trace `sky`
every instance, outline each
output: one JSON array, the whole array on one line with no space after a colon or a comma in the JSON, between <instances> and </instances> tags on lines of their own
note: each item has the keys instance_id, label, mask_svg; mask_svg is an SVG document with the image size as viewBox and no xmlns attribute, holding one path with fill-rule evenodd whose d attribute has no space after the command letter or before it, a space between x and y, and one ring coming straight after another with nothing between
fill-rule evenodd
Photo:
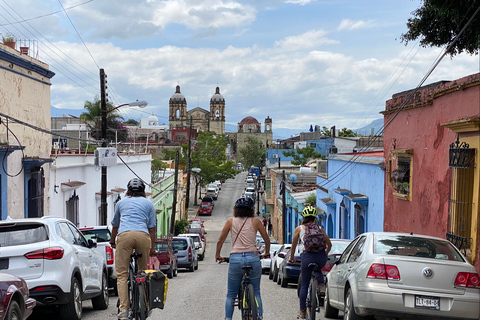
<instances>
[{"instance_id":1,"label":"sky","mask_svg":"<svg viewBox=\"0 0 480 320\"><path fill-rule=\"evenodd\" d=\"M273 132L277 128L290 129L292 134L308 130L310 126L360 128L380 118L386 102L393 94L416 87L442 53L442 48L424 48L415 43L404 44L400 40L401 34L407 32L406 22L421 4L419 0L214 0L0 0L0 31L1 35L12 34L18 39L30 41L31 53L47 64L56 74L51 80L51 105L63 109L83 109L85 101L92 101L100 95L99 69L103 68L107 74L109 99L115 106L141 99L149 102L145 109L119 108L125 120L156 115L161 123L168 124L168 103L178 84L186 98L188 110L198 107L209 110L210 99L218 86L226 102L226 124L235 125L247 116L255 117L262 125L267 116L273 119ZM461 54L453 58L445 57L424 84L444 80L453 80L479 72L479 57Z\"/></svg>"}]
</instances>

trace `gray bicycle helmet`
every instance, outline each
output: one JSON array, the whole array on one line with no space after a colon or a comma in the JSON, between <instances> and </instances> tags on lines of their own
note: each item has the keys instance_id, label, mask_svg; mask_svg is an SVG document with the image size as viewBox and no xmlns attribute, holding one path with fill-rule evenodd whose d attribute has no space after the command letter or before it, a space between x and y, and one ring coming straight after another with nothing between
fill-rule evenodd
<instances>
[{"instance_id":1,"label":"gray bicycle helmet","mask_svg":"<svg viewBox=\"0 0 480 320\"><path fill-rule=\"evenodd\" d=\"M137 191L144 192L145 188L145 185L141 179L137 178L133 178L128 182L127 187L129 191Z\"/></svg>"}]
</instances>

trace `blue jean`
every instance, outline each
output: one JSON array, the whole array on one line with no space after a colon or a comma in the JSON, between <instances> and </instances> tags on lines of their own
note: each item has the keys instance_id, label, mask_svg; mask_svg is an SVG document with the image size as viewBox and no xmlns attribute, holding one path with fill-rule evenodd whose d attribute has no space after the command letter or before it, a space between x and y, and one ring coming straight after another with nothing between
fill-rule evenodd
<instances>
[{"instance_id":1,"label":"blue jean","mask_svg":"<svg viewBox=\"0 0 480 320\"><path fill-rule=\"evenodd\" d=\"M309 284L311 279L312 271L307 267L311 263L315 263L319 266L315 271L315 276L317 283L321 284L324 283L324 278L323 274L321 270L325 265L327 261L327 255L324 250L317 253L307 252L305 251L301 253L301 277L302 281L300 291L300 310L306 310L306 300L308 289Z\"/></svg>"},{"instance_id":2,"label":"blue jean","mask_svg":"<svg viewBox=\"0 0 480 320\"><path fill-rule=\"evenodd\" d=\"M230 257L228 275L227 296L225 306L225 316L227 320L232 319L234 308L231 303L233 298L237 296L242 280L244 273L241 266L252 266L253 268L249 273L250 282L253 286L258 305L258 313L262 318L263 312L262 302L260 294L260 283L262 271L260 260L258 254L254 254L253 252L248 252L246 253L232 253Z\"/></svg>"}]
</instances>

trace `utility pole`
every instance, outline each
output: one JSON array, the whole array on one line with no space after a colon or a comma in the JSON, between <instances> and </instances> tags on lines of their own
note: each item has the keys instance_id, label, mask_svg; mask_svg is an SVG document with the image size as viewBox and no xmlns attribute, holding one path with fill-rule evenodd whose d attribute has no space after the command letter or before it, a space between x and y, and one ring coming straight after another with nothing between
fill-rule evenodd
<instances>
[{"instance_id":1,"label":"utility pole","mask_svg":"<svg viewBox=\"0 0 480 320\"><path fill-rule=\"evenodd\" d=\"M107 87L107 76L104 71L104 69L100 69L101 109L101 119L102 147L106 149L107 145L107 95L106 91ZM100 225L107 225L107 166L101 166L101 208L100 217L99 221Z\"/></svg>"},{"instance_id":2,"label":"utility pole","mask_svg":"<svg viewBox=\"0 0 480 320\"><path fill-rule=\"evenodd\" d=\"M281 184L282 184L281 190L282 194L282 239L283 243L286 243L286 184L285 179L286 181L285 174L285 170L282 170L282 180Z\"/></svg>"},{"instance_id":3,"label":"utility pole","mask_svg":"<svg viewBox=\"0 0 480 320\"><path fill-rule=\"evenodd\" d=\"M174 194L173 197L172 212L171 217L170 232L173 236L175 228L176 211L177 201L177 195L178 175L179 156L179 152L178 150L176 151L175 164L174 188L173 190Z\"/></svg>"},{"instance_id":4,"label":"utility pole","mask_svg":"<svg viewBox=\"0 0 480 320\"><path fill-rule=\"evenodd\" d=\"M187 173L187 184L186 197L186 201L185 208L187 216L188 216L189 201L190 195L190 188L191 168L191 143L192 123L192 118L190 117L189 133L188 154Z\"/></svg>"}]
</instances>

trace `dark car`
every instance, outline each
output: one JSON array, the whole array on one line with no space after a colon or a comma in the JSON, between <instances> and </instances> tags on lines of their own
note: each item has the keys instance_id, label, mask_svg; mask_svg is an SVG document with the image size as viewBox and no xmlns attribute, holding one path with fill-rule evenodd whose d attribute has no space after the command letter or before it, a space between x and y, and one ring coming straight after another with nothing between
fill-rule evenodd
<instances>
[{"instance_id":1,"label":"dark car","mask_svg":"<svg viewBox=\"0 0 480 320\"><path fill-rule=\"evenodd\" d=\"M1 299L0 308L0 320L19 320L26 319L31 315L32 311L36 304L36 300L29 297L29 290L27 284L23 279L16 276L4 273L0 273L0 295ZM2 259L0 259L0 264L3 264Z\"/></svg>"},{"instance_id":2,"label":"dark car","mask_svg":"<svg viewBox=\"0 0 480 320\"><path fill-rule=\"evenodd\" d=\"M283 287L287 287L288 283L292 282L297 283L300 275L300 271L301 263L300 255L303 250L303 244L298 244L295 251L296 251L294 255L295 259L293 263L289 261L290 255L290 248L287 252L285 258L281 263L279 268L278 275L277 284L279 284Z\"/></svg>"},{"instance_id":3,"label":"dark car","mask_svg":"<svg viewBox=\"0 0 480 320\"><path fill-rule=\"evenodd\" d=\"M207 215L211 216L212 215L213 207L213 202L202 202L199 207L198 211L198 215Z\"/></svg>"}]
</instances>

